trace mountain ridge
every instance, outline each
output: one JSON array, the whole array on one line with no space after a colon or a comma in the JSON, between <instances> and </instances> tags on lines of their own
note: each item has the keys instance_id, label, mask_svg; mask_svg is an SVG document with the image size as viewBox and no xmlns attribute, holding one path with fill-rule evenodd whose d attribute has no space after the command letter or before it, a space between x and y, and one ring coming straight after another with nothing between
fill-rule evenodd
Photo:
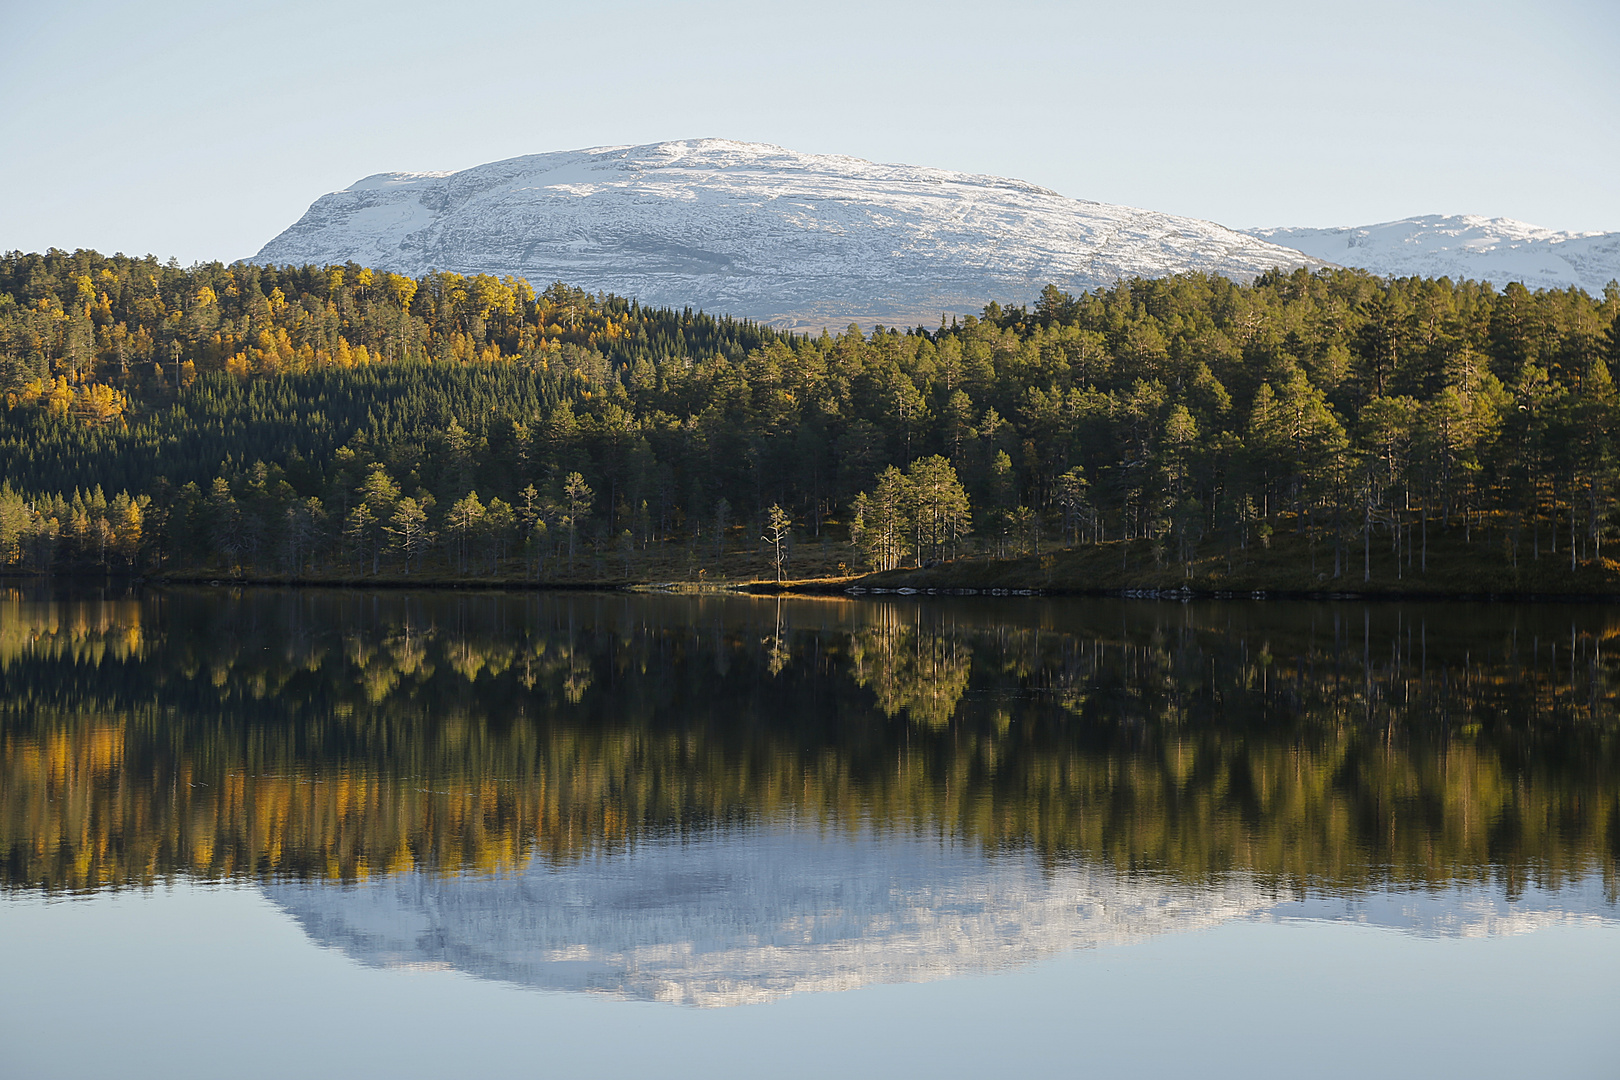
<instances>
[{"instance_id":1,"label":"mountain ridge","mask_svg":"<svg viewBox=\"0 0 1620 1080\"><path fill-rule=\"evenodd\" d=\"M1291 247L1324 261L1365 270L1387 277L1444 277L1488 281L1499 288L1516 281L1531 289L1579 287L1595 296L1620 275L1620 233L1558 231L1505 217L1433 214L1367 225L1322 228L1277 227L1242 230L1252 236Z\"/></svg>"},{"instance_id":2,"label":"mountain ridge","mask_svg":"<svg viewBox=\"0 0 1620 1080\"><path fill-rule=\"evenodd\" d=\"M1579 287L1595 295L1620 274L1620 233L1568 232L1482 215L1424 215L1370 225L1233 229L1205 220L1071 197L1021 179L796 151L769 144L709 138L528 154L459 170L377 172L322 197L248 262L304 264L357 263L416 276L438 270L520 276L539 286L555 280L677 309L693 307L799 329L859 323L914 324L980 311L987 303L1029 304L1048 283L1076 293L1131 278L1200 271L1247 281L1272 268L1344 266L1388 277L1447 277L1556 289Z\"/></svg>"},{"instance_id":3,"label":"mountain ridge","mask_svg":"<svg viewBox=\"0 0 1620 1080\"><path fill-rule=\"evenodd\" d=\"M250 261L290 263L355 262L416 275L435 270L522 276L536 282L559 280L675 308L697 307L784 324L857 319L903 323L976 312L991 300L1026 304L1049 282L1076 292L1124 279L1198 270L1247 280L1273 267L1320 266L1320 261L1211 222L1067 197L1022 180L829 155L804 154L767 144L705 139L525 155L453 172L380 172L318 199L300 220L265 245Z\"/></svg>"}]
</instances>

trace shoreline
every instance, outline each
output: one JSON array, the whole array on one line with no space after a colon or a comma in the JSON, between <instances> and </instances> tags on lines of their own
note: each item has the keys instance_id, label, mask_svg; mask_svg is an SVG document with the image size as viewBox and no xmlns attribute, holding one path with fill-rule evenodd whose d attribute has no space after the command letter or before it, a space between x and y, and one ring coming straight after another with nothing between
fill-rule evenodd
<instances>
[{"instance_id":1,"label":"shoreline","mask_svg":"<svg viewBox=\"0 0 1620 1080\"><path fill-rule=\"evenodd\" d=\"M824 595L834 592L855 597L874 596L978 596L1001 597L1129 599L1164 601L1222 600L1342 602L1346 601L1452 601L1478 603L1620 603L1620 593L1561 592L1450 592L1430 590L1390 591L1256 589L1246 590L1197 588L1161 589L1094 587L1001 587L823 586L813 581L797 582L752 582L745 589L755 595Z\"/></svg>"},{"instance_id":2,"label":"shoreline","mask_svg":"<svg viewBox=\"0 0 1620 1080\"><path fill-rule=\"evenodd\" d=\"M1620 562L1607 557L1577 560L1572 569L1567 554L1518 558L1490 543L1473 544L1454 534L1433 536L1425 562L1416 552L1341 550L1336 561L1331 547L1285 532L1258 546L1212 548L1182 563L1148 541L1112 541L1015 556L972 555L948 561L867 573L833 572L825 550L799 564L800 575L775 582L760 566L737 566L733 575L697 579L653 576L674 568L652 564L646 576L533 577L521 572L475 577L389 571L374 576L344 572L315 574L224 573L205 569L178 569L155 573L32 574L0 572L0 579L124 582L137 584L331 589L538 592L628 592L676 595L711 595L1084 597L1141 600L1454 601L1488 603L1620 603Z\"/></svg>"},{"instance_id":3,"label":"shoreline","mask_svg":"<svg viewBox=\"0 0 1620 1080\"><path fill-rule=\"evenodd\" d=\"M0 582L157 587L171 586L331 590L631 593L640 595L838 597L856 599L884 597L1021 598L1042 599L1081 598L1188 602L1193 601L1408 602L1620 604L1620 591L1388 589L1335 589L1164 587L969 584L935 585L901 583L894 578L927 571L892 571L854 577L794 579L780 582L764 580L710 583L597 580L592 581L454 580L423 578L318 578L279 576L159 575L105 575L0 573Z\"/></svg>"}]
</instances>

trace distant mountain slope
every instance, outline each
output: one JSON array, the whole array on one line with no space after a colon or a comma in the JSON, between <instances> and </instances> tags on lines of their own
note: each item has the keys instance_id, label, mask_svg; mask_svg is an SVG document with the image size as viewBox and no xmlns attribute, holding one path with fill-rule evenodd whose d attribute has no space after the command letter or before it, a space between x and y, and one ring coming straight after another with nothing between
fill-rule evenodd
<instances>
[{"instance_id":1,"label":"distant mountain slope","mask_svg":"<svg viewBox=\"0 0 1620 1080\"><path fill-rule=\"evenodd\" d=\"M434 270L522 275L540 287L555 280L675 307L690 306L788 324L865 318L892 323L936 322L942 312L975 312L989 301L1029 303L1048 282L1076 291L1121 279L1196 269L1246 280L1272 267L1315 264L1299 253L1205 221L1073 199L1017 180L795 152L772 146L715 139L528 155L452 173L383 173L318 199L298 222L264 246L252 262L298 264L355 262L415 275Z\"/></svg>"},{"instance_id":2,"label":"distant mountain slope","mask_svg":"<svg viewBox=\"0 0 1620 1080\"><path fill-rule=\"evenodd\" d=\"M1272 228L1248 230L1249 235L1296 249L1319 259L1388 276L1419 276L1490 281L1499 287L1517 281L1533 289L1578 287L1599 296L1608 282L1620 277L1620 233L1583 233L1557 232L1505 218L1488 218L1471 215L1430 215L1366 226L1334 228Z\"/></svg>"}]
</instances>

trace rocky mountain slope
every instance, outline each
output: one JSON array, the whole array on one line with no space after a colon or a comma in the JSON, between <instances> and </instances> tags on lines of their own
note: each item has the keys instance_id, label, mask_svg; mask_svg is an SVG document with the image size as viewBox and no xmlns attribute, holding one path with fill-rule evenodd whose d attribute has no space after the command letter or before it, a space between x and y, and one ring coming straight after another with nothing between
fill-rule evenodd
<instances>
[{"instance_id":1,"label":"rocky mountain slope","mask_svg":"<svg viewBox=\"0 0 1620 1080\"><path fill-rule=\"evenodd\" d=\"M358 263L415 275L434 270L524 276L540 288L554 280L674 307L690 306L789 325L879 321L891 324L937 323L942 313L975 313L990 301L1030 303L1048 282L1075 292L1129 277L1197 270L1246 280L1270 268L1318 264L1297 251L1205 221L1069 198L1023 181L791 151L774 146L718 140L696 140L529 155L452 173L382 173L318 199L300 220L263 247L252 261L264 263Z\"/></svg>"},{"instance_id":2,"label":"rocky mountain slope","mask_svg":"<svg viewBox=\"0 0 1620 1080\"><path fill-rule=\"evenodd\" d=\"M1517 281L1532 289L1577 287L1599 296L1608 282L1620 277L1620 233L1563 233L1505 218L1430 215L1365 226L1321 229L1305 228L1273 228L1249 230L1251 236L1293 248L1330 263L1365 269L1384 276L1419 276L1490 281L1500 288Z\"/></svg>"}]
</instances>

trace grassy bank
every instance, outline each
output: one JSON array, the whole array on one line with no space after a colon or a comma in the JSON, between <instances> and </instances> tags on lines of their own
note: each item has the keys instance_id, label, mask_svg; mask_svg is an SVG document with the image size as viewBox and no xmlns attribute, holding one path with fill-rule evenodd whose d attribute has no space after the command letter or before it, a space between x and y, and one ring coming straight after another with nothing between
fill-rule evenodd
<instances>
[{"instance_id":1,"label":"grassy bank","mask_svg":"<svg viewBox=\"0 0 1620 1080\"><path fill-rule=\"evenodd\" d=\"M340 566L298 575L255 574L216 566L145 575L141 580L174 583L220 583L362 588L639 589L680 592L843 593L852 590L1026 590L1052 594L1193 592L1199 594L1620 598L1620 561L1577 557L1572 570L1566 538L1556 550L1545 532L1538 551L1534 536L1521 533L1516 556L1500 531L1475 529L1471 536L1455 528L1430 531L1426 545L1417 529L1397 553L1388 535L1375 536L1369 549L1356 542L1335 552L1332 545L1286 529L1245 545L1210 542L1183 563L1170 545L1146 540L1105 542L1006 558L977 555L928 566L865 574L853 566L858 557L847 542L828 537L797 542L778 583L769 549L735 543L720 552L708 545L671 544L549 561L537 568L512 558L459 573L439 562L407 574L385 563L375 575L367 568Z\"/></svg>"},{"instance_id":2,"label":"grassy bank","mask_svg":"<svg viewBox=\"0 0 1620 1080\"><path fill-rule=\"evenodd\" d=\"M141 575L143 580L175 584L220 583L369 588L615 589L629 587L656 587L673 591L729 591L776 578L772 551L763 544L748 544L745 530L733 529L725 544L668 542L625 548L584 549L573 559L555 556L533 564L512 556L495 561L472 559L461 569L439 557L417 565L408 575L396 559L384 560L374 574L369 564L343 563L297 573L265 573L217 562L210 565L180 567ZM852 584L861 574L848 565L859 558L847 542L826 536L799 539L790 546L784 572L794 583ZM87 576L69 571L68 576Z\"/></svg>"},{"instance_id":3,"label":"grassy bank","mask_svg":"<svg viewBox=\"0 0 1620 1080\"><path fill-rule=\"evenodd\" d=\"M1397 554L1388 537L1375 537L1369 549L1358 543L1340 551L1336 567L1333 546L1283 531L1263 542L1203 551L1184 564L1165 546L1146 541L1115 541L1012 558L968 557L925 568L904 568L850 580L785 582L785 591L821 591L828 588L1022 590L1061 593L1173 592L1298 595L1344 594L1370 596L1620 597L1620 561L1578 558L1572 571L1567 545L1554 551L1544 535L1538 557L1533 541L1521 536L1517 558L1497 534L1434 531L1428 537L1426 554L1419 534ZM775 583L760 583L758 591L776 591Z\"/></svg>"}]
</instances>

